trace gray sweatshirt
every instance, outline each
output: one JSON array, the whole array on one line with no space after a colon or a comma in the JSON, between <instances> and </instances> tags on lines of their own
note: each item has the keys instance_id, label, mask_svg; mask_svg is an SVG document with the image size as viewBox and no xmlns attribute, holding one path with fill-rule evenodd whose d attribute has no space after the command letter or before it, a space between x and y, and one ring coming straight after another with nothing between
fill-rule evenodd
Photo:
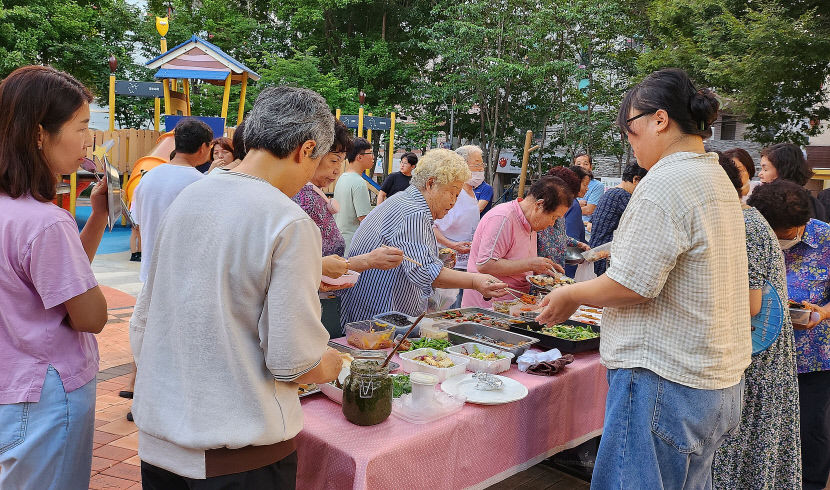
<instances>
[{"instance_id":1,"label":"gray sweatshirt","mask_svg":"<svg viewBox=\"0 0 830 490\"><path fill-rule=\"evenodd\" d=\"M321 237L318 227L296 203L263 180L235 172L218 172L186 187L171 205L161 223L151 261L149 278L140 294L130 324L130 340L137 367L133 413L139 432L139 455L142 460L186 477L205 478L205 449L271 444L292 438L302 429L302 414L294 379L318 365L329 337L320 320L320 305L317 292L321 276Z\"/></svg>"}]
</instances>

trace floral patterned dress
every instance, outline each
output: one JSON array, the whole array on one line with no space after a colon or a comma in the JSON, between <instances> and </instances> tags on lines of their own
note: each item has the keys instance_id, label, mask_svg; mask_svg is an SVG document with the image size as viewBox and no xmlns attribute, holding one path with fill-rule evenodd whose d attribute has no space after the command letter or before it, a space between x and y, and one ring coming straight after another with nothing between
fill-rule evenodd
<instances>
[{"instance_id":1,"label":"floral patterned dress","mask_svg":"<svg viewBox=\"0 0 830 490\"><path fill-rule=\"evenodd\" d=\"M720 489L801 489L801 462L799 416L799 404L793 329L787 308L779 338L766 350L754 356L745 373L744 405L740 424L735 433L718 449L713 462L713 487ZM754 208L744 209L750 289L762 289L767 280L779 293L785 305L788 298L784 258L775 235L760 213Z\"/></svg>"},{"instance_id":2,"label":"floral patterned dress","mask_svg":"<svg viewBox=\"0 0 830 490\"><path fill-rule=\"evenodd\" d=\"M330 255L338 255L343 256L345 251L345 241L341 233L338 228L334 217L328 209L326 200L315 191L312 184L306 184L292 199L313 219L320 229L322 237L322 254L324 257Z\"/></svg>"},{"instance_id":3,"label":"floral patterned dress","mask_svg":"<svg viewBox=\"0 0 830 490\"><path fill-rule=\"evenodd\" d=\"M538 256L550 258L555 264L565 267L564 258L565 251L568 246L578 246L579 241L570 237L566 234L565 218L563 217L556 220L553 225L537 233L537 242Z\"/></svg>"}]
</instances>

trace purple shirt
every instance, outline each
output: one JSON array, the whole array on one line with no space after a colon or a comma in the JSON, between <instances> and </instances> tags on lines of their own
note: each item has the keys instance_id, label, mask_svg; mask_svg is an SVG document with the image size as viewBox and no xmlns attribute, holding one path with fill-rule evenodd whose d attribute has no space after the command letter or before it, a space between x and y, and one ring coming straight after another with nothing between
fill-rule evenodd
<instances>
[{"instance_id":1,"label":"purple shirt","mask_svg":"<svg viewBox=\"0 0 830 490\"><path fill-rule=\"evenodd\" d=\"M90 263L81 243L76 222L68 212L50 203L42 203L28 196L13 199L4 194L0 195L0 300L0 404L39 401L46 372L50 363L58 372L68 393L92 381L98 370L98 350L94 335L73 330L66 320L67 311L64 302L89 290L97 285Z\"/></svg>"}]
</instances>

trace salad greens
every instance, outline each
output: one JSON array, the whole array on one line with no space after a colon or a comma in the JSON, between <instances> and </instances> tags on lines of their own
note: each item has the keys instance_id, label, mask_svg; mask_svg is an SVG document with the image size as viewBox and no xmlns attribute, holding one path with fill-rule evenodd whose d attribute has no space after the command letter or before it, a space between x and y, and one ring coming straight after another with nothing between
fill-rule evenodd
<instances>
[{"instance_id":1,"label":"salad greens","mask_svg":"<svg viewBox=\"0 0 830 490\"><path fill-rule=\"evenodd\" d=\"M596 338L600 336L600 334L587 327L577 326L573 326L562 324L557 325L546 326L541 329L540 332L547 335L569 340L586 340Z\"/></svg>"},{"instance_id":2,"label":"salad greens","mask_svg":"<svg viewBox=\"0 0 830 490\"><path fill-rule=\"evenodd\" d=\"M398 375L391 375L393 386L393 397L396 398L400 397L402 394L406 394L411 393L412 389L409 375L405 374Z\"/></svg>"},{"instance_id":3,"label":"salad greens","mask_svg":"<svg viewBox=\"0 0 830 490\"><path fill-rule=\"evenodd\" d=\"M471 352L465 350L465 354L470 357L480 360L493 361L504 358L505 356L490 352L484 352L479 349L477 345L473 345L473 351Z\"/></svg>"},{"instance_id":4,"label":"salad greens","mask_svg":"<svg viewBox=\"0 0 830 490\"><path fill-rule=\"evenodd\" d=\"M409 350L415 350L421 348L431 348L436 350L443 351L451 345L449 341L445 339L437 339L425 337L410 341L412 342Z\"/></svg>"}]
</instances>

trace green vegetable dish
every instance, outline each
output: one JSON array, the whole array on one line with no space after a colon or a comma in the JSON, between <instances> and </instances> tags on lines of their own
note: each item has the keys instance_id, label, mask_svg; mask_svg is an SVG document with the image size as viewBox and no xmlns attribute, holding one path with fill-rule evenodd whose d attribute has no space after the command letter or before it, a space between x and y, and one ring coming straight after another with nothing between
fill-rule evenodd
<instances>
[{"instance_id":1,"label":"green vegetable dish","mask_svg":"<svg viewBox=\"0 0 830 490\"><path fill-rule=\"evenodd\" d=\"M411 346L409 350L415 350L421 348L431 348L439 351L443 351L451 345L449 341L445 339L437 339L424 337L416 340L411 341Z\"/></svg>"},{"instance_id":2,"label":"green vegetable dish","mask_svg":"<svg viewBox=\"0 0 830 490\"><path fill-rule=\"evenodd\" d=\"M392 375L393 389L393 398L398 398L404 394L408 394L412 392L412 388L409 375L403 374L399 375Z\"/></svg>"},{"instance_id":3,"label":"green vegetable dish","mask_svg":"<svg viewBox=\"0 0 830 490\"><path fill-rule=\"evenodd\" d=\"M600 336L600 334L587 327L558 324L560 325L545 326L540 331L541 333L555 337L570 340L587 340L596 338Z\"/></svg>"},{"instance_id":4,"label":"green vegetable dish","mask_svg":"<svg viewBox=\"0 0 830 490\"><path fill-rule=\"evenodd\" d=\"M464 348L462 353L468 356L479 360L490 361L494 361L505 358L505 356L498 354L490 352L483 352L479 350L474 344L472 352Z\"/></svg>"}]
</instances>

